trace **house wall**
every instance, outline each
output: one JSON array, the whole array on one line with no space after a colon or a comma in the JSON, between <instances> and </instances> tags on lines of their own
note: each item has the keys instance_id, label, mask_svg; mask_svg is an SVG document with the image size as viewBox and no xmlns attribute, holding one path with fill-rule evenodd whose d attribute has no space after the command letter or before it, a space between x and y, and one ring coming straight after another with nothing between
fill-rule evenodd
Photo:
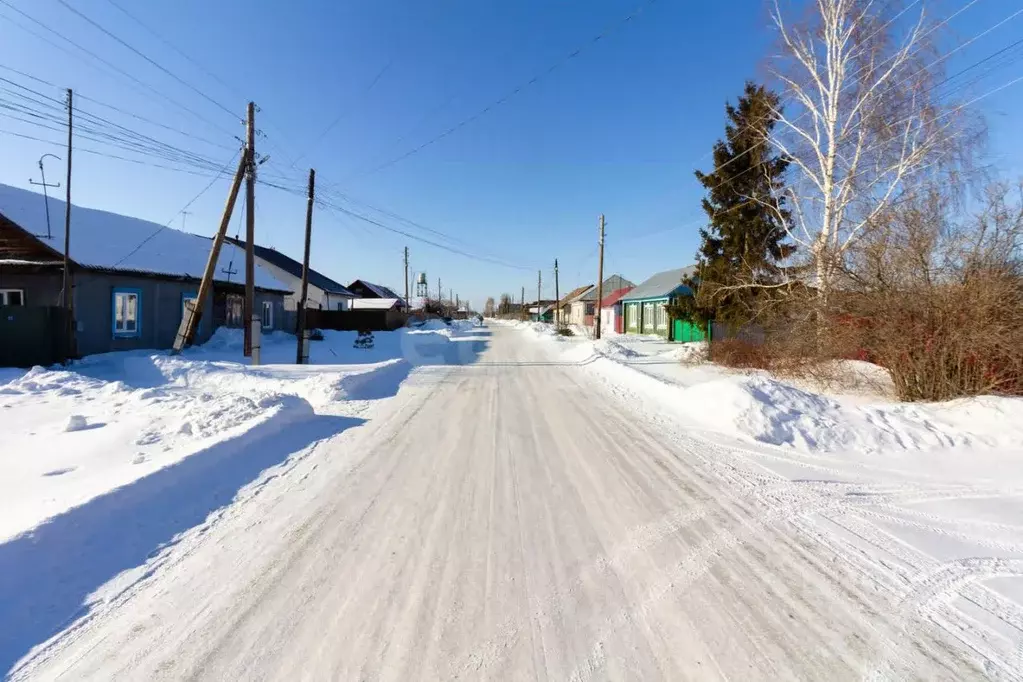
<instances>
[{"instance_id":1,"label":"house wall","mask_svg":"<svg viewBox=\"0 0 1023 682\"><path fill-rule=\"evenodd\" d=\"M338 310L345 311L351 310L353 297L330 293L324 293L320 309L336 311ZM310 303L309 308L318 307L314 306Z\"/></svg>"},{"instance_id":2,"label":"house wall","mask_svg":"<svg viewBox=\"0 0 1023 682\"><path fill-rule=\"evenodd\" d=\"M618 331L616 324L619 317L620 316L618 304L601 309L601 327L603 332L610 331Z\"/></svg>"},{"instance_id":3,"label":"house wall","mask_svg":"<svg viewBox=\"0 0 1023 682\"><path fill-rule=\"evenodd\" d=\"M584 326L592 326L593 322L593 311L595 304L593 301L576 301L571 303L568 324Z\"/></svg>"},{"instance_id":4,"label":"house wall","mask_svg":"<svg viewBox=\"0 0 1023 682\"><path fill-rule=\"evenodd\" d=\"M51 306L59 304L62 285L62 274L58 268L48 269L38 269L34 272L21 267L4 266L0 264L0 289L18 289L24 292L24 305L29 306Z\"/></svg>"},{"instance_id":5,"label":"house wall","mask_svg":"<svg viewBox=\"0 0 1023 682\"><path fill-rule=\"evenodd\" d=\"M301 278L296 276L269 262L256 257L257 266L269 274L292 292L283 297L284 308L288 311L297 311L299 301L301 293ZM323 290L309 283L307 297L307 308L317 309L325 307L326 294Z\"/></svg>"},{"instance_id":6,"label":"house wall","mask_svg":"<svg viewBox=\"0 0 1023 682\"><path fill-rule=\"evenodd\" d=\"M633 333L668 337L671 325L664 307L669 302L667 297L652 299L646 299L639 301L627 301L623 303L626 309L626 324L625 329L626 333Z\"/></svg>"}]
</instances>

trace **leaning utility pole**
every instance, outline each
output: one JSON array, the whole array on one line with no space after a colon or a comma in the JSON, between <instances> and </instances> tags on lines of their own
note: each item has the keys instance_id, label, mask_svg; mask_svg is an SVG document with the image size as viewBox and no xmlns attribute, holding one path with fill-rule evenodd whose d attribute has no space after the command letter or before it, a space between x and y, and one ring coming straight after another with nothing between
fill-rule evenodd
<instances>
[{"instance_id":1,"label":"leaning utility pole","mask_svg":"<svg viewBox=\"0 0 1023 682\"><path fill-rule=\"evenodd\" d=\"M599 217L599 252L597 294L597 299L595 307L595 331L594 338L598 340L601 338L601 317L600 304L602 300L603 286L603 274L604 243L605 217L602 213Z\"/></svg>"},{"instance_id":2,"label":"leaning utility pole","mask_svg":"<svg viewBox=\"0 0 1023 682\"><path fill-rule=\"evenodd\" d=\"M405 308L407 314L410 310L409 289L408 262L409 251L407 245L404 249L404 272L405 294Z\"/></svg>"},{"instance_id":3,"label":"leaning utility pole","mask_svg":"<svg viewBox=\"0 0 1023 682\"><path fill-rule=\"evenodd\" d=\"M307 208L305 227L305 241L301 288L297 319L297 364L308 364L309 356L309 335L306 326L306 315L308 291L308 283L312 222L315 193L315 169L309 169Z\"/></svg>"},{"instance_id":4,"label":"leaning utility pole","mask_svg":"<svg viewBox=\"0 0 1023 682\"><path fill-rule=\"evenodd\" d=\"M184 314L173 345L172 353L177 354L192 342L201 317L204 303L212 288L215 272L222 246L233 212L247 165L247 156L243 150L226 202L217 234L214 236L210 252L194 303L186 301Z\"/></svg>"},{"instance_id":5,"label":"leaning utility pole","mask_svg":"<svg viewBox=\"0 0 1023 682\"><path fill-rule=\"evenodd\" d=\"M556 258L554 262L555 286L555 324L556 328L560 328L560 304L559 285L558 262Z\"/></svg>"},{"instance_id":6,"label":"leaning utility pole","mask_svg":"<svg viewBox=\"0 0 1023 682\"><path fill-rule=\"evenodd\" d=\"M65 238L63 260L63 275L62 302L66 310L67 356L68 360L74 356L76 344L74 338L75 330L73 296L73 284L70 274L70 258L71 200L72 159L73 139L73 91L69 88L67 92L68 122L67 160L65 212Z\"/></svg>"},{"instance_id":7,"label":"leaning utility pole","mask_svg":"<svg viewBox=\"0 0 1023 682\"><path fill-rule=\"evenodd\" d=\"M252 358L252 364L259 365L259 343L258 339L260 318L256 317L255 306L254 280L255 274L254 256L255 186L255 151L254 146L255 134L254 121L255 105L250 101L247 108L246 133L246 215L245 294L243 319L245 327L244 332L244 356Z\"/></svg>"},{"instance_id":8,"label":"leaning utility pole","mask_svg":"<svg viewBox=\"0 0 1023 682\"><path fill-rule=\"evenodd\" d=\"M541 287L542 279L541 270L538 270L538 278L537 301L536 305L537 317L537 322L541 321L540 316L540 307L541 291Z\"/></svg>"}]
</instances>

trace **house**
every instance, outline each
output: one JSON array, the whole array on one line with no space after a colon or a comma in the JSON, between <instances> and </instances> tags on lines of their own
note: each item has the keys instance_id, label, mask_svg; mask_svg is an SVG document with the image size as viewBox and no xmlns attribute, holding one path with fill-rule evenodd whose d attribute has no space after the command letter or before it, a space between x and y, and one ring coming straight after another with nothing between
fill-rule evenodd
<instances>
[{"instance_id":1,"label":"house","mask_svg":"<svg viewBox=\"0 0 1023 682\"><path fill-rule=\"evenodd\" d=\"M591 327L593 324L598 292L597 286L592 286L573 300L570 307L569 318L569 324ZM604 280L602 287L603 292L612 291L627 287L634 286L634 283L616 274L611 276Z\"/></svg>"},{"instance_id":2,"label":"house","mask_svg":"<svg viewBox=\"0 0 1023 682\"><path fill-rule=\"evenodd\" d=\"M656 335L672 340L700 340L699 330L680 320L670 320L664 307L680 296L692 295L690 290L682 282L683 278L691 276L695 273L695 265L657 273L630 291L619 300L623 306L625 333Z\"/></svg>"},{"instance_id":3,"label":"house","mask_svg":"<svg viewBox=\"0 0 1023 682\"><path fill-rule=\"evenodd\" d=\"M209 255L211 240L137 218L72 205L69 259L76 349L79 356L128 349L170 349L183 315L185 302L195 297ZM63 233L48 238L43 195L0 184L0 286L5 304L40 309L62 305ZM218 326L242 326L243 283L237 272L243 271L244 253L234 245L225 243L216 265L213 286L194 339L198 344L208 339ZM280 329L285 325L284 297L290 293L286 286L268 274L257 269L255 310L262 315L265 330ZM47 336L54 329L4 329L4 335ZM64 217L66 204L50 197L49 215Z\"/></svg>"},{"instance_id":4,"label":"house","mask_svg":"<svg viewBox=\"0 0 1023 682\"><path fill-rule=\"evenodd\" d=\"M571 320L571 305L592 289L594 289L594 285L588 284L577 288L571 291L567 294L558 302L557 307L558 317L557 321L561 324L574 324Z\"/></svg>"},{"instance_id":5,"label":"house","mask_svg":"<svg viewBox=\"0 0 1023 682\"><path fill-rule=\"evenodd\" d=\"M600 302L601 318L601 326L603 331L614 331L618 333L624 333L624 322L621 299L636 287L632 286L627 286L614 291Z\"/></svg>"},{"instance_id":6,"label":"house","mask_svg":"<svg viewBox=\"0 0 1023 682\"><path fill-rule=\"evenodd\" d=\"M296 311L301 294L303 264L272 248L261 246L257 244L254 248L255 264L287 287L292 293L284 298L284 308L288 311ZM308 274L307 300L306 308L338 311L349 310L356 295L341 284L310 268ZM228 237L227 241L244 250L246 246L246 241Z\"/></svg>"},{"instance_id":7,"label":"house","mask_svg":"<svg viewBox=\"0 0 1023 682\"><path fill-rule=\"evenodd\" d=\"M404 301L403 297L391 289L385 286L371 283L364 280L355 280L346 287L358 297L366 299L374 298L383 299L398 299L404 306Z\"/></svg>"},{"instance_id":8,"label":"house","mask_svg":"<svg viewBox=\"0 0 1023 682\"><path fill-rule=\"evenodd\" d=\"M385 311L394 310L404 310L404 302L401 298L391 297L389 298L355 298L352 302L352 310L381 310Z\"/></svg>"}]
</instances>

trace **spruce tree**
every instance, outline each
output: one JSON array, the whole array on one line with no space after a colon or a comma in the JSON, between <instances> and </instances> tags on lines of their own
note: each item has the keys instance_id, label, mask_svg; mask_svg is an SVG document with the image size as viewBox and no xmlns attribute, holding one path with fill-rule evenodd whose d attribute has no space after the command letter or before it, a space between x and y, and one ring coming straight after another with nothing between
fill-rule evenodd
<instances>
[{"instance_id":1,"label":"spruce tree","mask_svg":"<svg viewBox=\"0 0 1023 682\"><path fill-rule=\"evenodd\" d=\"M709 219L708 226L700 230L701 242L697 255L697 273L683 281L695 295L681 298L671 311L678 317L693 322L705 331L712 320L737 325L751 320L757 307L770 293L757 285L776 283L779 279L782 262L794 252L794 246L786 242L786 226L789 216L779 192L788 162L784 157L774 154L765 139L777 122L778 96L763 86L748 82L736 106L726 102L725 139L717 142L713 149L714 170L707 173L696 171L695 176L708 191L701 204Z\"/></svg>"}]
</instances>

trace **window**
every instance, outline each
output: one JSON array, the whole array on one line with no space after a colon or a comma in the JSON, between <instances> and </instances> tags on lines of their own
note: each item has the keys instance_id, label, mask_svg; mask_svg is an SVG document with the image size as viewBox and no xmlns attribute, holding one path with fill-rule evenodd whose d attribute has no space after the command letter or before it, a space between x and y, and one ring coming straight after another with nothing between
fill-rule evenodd
<instances>
[{"instance_id":1,"label":"window","mask_svg":"<svg viewBox=\"0 0 1023 682\"><path fill-rule=\"evenodd\" d=\"M344 309L344 302L342 301L338 301L336 309L338 310L336 311L343 311Z\"/></svg>"},{"instance_id":2,"label":"window","mask_svg":"<svg viewBox=\"0 0 1023 682\"><path fill-rule=\"evenodd\" d=\"M594 315L594 303L585 303L585 310L584 314L587 316L591 316Z\"/></svg>"},{"instance_id":3,"label":"window","mask_svg":"<svg viewBox=\"0 0 1023 682\"><path fill-rule=\"evenodd\" d=\"M20 289L0 289L0 305L17 306L24 306L24 291Z\"/></svg>"},{"instance_id":4,"label":"window","mask_svg":"<svg viewBox=\"0 0 1023 682\"><path fill-rule=\"evenodd\" d=\"M271 329L273 326L273 303L270 301L262 301L262 329Z\"/></svg>"},{"instance_id":5,"label":"window","mask_svg":"<svg viewBox=\"0 0 1023 682\"><path fill-rule=\"evenodd\" d=\"M141 291L137 289L115 289L113 293L113 333L115 337L137 337L140 333L140 307Z\"/></svg>"},{"instance_id":6,"label":"window","mask_svg":"<svg viewBox=\"0 0 1023 682\"><path fill-rule=\"evenodd\" d=\"M655 304L655 317L657 330L667 329L667 315L663 304Z\"/></svg>"},{"instance_id":7,"label":"window","mask_svg":"<svg viewBox=\"0 0 1023 682\"><path fill-rule=\"evenodd\" d=\"M643 304L642 328L644 332L653 329L655 324L654 315L654 304L649 302Z\"/></svg>"},{"instance_id":8,"label":"window","mask_svg":"<svg viewBox=\"0 0 1023 682\"><path fill-rule=\"evenodd\" d=\"M243 307L243 299L241 295L235 294L228 294L226 298L225 323L227 327L242 327Z\"/></svg>"}]
</instances>

